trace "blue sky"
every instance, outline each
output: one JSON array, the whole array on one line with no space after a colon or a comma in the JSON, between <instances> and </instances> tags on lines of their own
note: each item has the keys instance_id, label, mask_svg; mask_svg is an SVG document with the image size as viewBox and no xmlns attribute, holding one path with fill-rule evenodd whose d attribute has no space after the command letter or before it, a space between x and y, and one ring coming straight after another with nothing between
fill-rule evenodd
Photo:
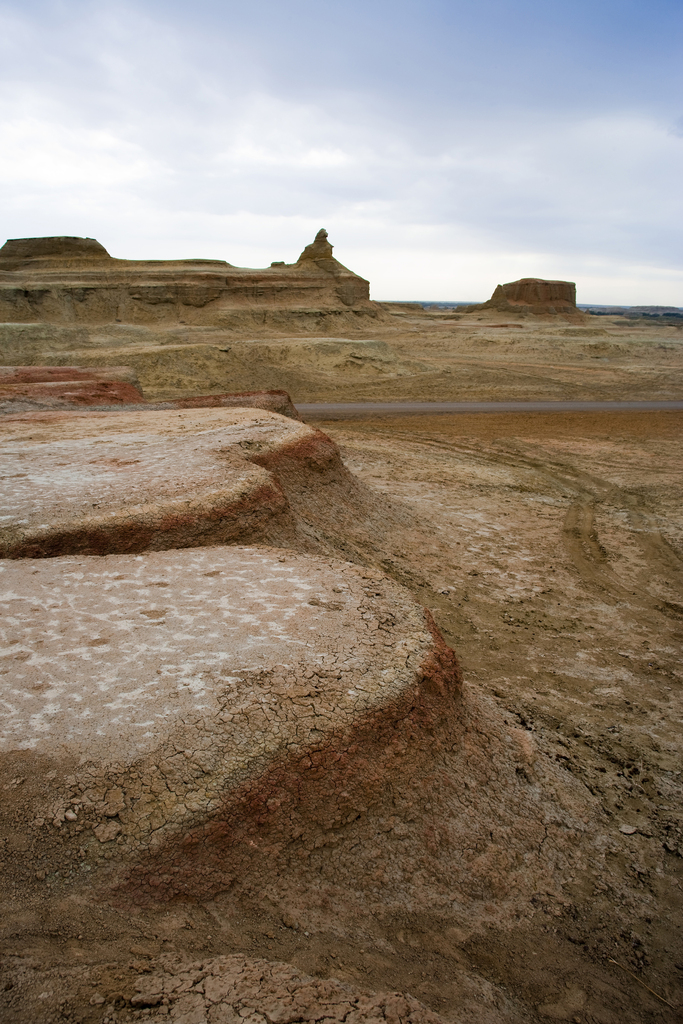
<instances>
[{"instance_id":1,"label":"blue sky","mask_svg":"<svg viewBox=\"0 0 683 1024\"><path fill-rule=\"evenodd\" d=\"M211 256L251 267L292 259L324 224L340 261L370 279L375 298L482 299L499 283L526 275L577 280L579 302L683 304L683 2L553 2L352 0L335 5L307 0L193 0L0 2L0 235L74 234L95 236L116 256L135 258Z\"/></svg>"}]
</instances>

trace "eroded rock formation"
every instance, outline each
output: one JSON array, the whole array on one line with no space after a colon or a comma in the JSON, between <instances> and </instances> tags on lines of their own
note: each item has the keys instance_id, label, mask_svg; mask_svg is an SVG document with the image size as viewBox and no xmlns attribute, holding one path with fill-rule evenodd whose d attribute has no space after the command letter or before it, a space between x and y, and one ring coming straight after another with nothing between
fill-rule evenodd
<instances>
[{"instance_id":1,"label":"eroded rock formation","mask_svg":"<svg viewBox=\"0 0 683 1024\"><path fill-rule=\"evenodd\" d=\"M13 413L30 410L103 406L127 406L144 403L144 398L137 389L130 384L123 382L91 381L23 384L0 386L0 413Z\"/></svg>"},{"instance_id":2,"label":"eroded rock formation","mask_svg":"<svg viewBox=\"0 0 683 1024\"><path fill-rule=\"evenodd\" d=\"M128 367L16 366L0 367L0 416L19 416L49 410L63 411L87 408L104 411L137 409L151 411L209 408L261 408L295 419L301 419L287 392L279 389L264 391L227 393L197 396L154 403L145 401L134 370Z\"/></svg>"},{"instance_id":3,"label":"eroded rock formation","mask_svg":"<svg viewBox=\"0 0 683 1024\"><path fill-rule=\"evenodd\" d=\"M299 264L308 260L314 261L332 259L333 247L328 240L328 233L324 228L319 230L313 242L305 247L298 260Z\"/></svg>"},{"instance_id":4,"label":"eroded rock formation","mask_svg":"<svg viewBox=\"0 0 683 1024\"><path fill-rule=\"evenodd\" d=\"M472 312L489 309L505 313L520 314L551 315L559 314L582 315L576 306L576 285L572 282L547 280L532 278L525 278L517 281L497 286L490 300L484 303L460 308L458 312Z\"/></svg>"},{"instance_id":5,"label":"eroded rock formation","mask_svg":"<svg viewBox=\"0 0 683 1024\"><path fill-rule=\"evenodd\" d=\"M376 928L384 918L427 913L436 923L468 918L509 925L530 914L533 893L559 893L580 832L591 832L594 808L584 787L537 752L535 738L463 684L456 658L428 614L402 585L364 564L367 540L400 529L402 514L348 473L331 438L301 423L260 409L47 413L5 418L2 450L10 517L0 569L0 769L7 782L0 811L0 836L17 855L4 861L9 897L48 916L93 907L124 918L164 915L171 906L208 906L220 928L227 908L256 893L288 930ZM178 1024L222 1024L251 1007L256 1024L267 1024L271 966L262 968L263 1021L222 970L204 963L203 978L160 959L115 998L136 1014L161 1005ZM346 1021L400 1020L423 1020L415 1000L379 998L344 1012ZM47 987L43 1024L60 1004L62 978ZM105 995L88 987L78 1006L103 1006ZM23 996L27 978L22 964L11 967ZM471 1020L489 1024L506 1018L487 1011ZM307 990L308 1003L331 990ZM299 984L288 969L292 1002ZM37 961L35 979L52 977Z\"/></svg>"},{"instance_id":6,"label":"eroded rock formation","mask_svg":"<svg viewBox=\"0 0 683 1024\"><path fill-rule=\"evenodd\" d=\"M352 479L331 439L301 422L263 410L239 408L187 409L170 417L166 411L72 414L49 413L6 419L0 456L6 477L4 493L5 516L0 532L1 557L46 557L70 553L99 554L246 541L293 542L300 530L288 494L315 515L321 485L330 496L336 479L346 486L345 501L352 497Z\"/></svg>"},{"instance_id":7,"label":"eroded rock formation","mask_svg":"<svg viewBox=\"0 0 683 1024\"><path fill-rule=\"evenodd\" d=\"M233 326L236 315L260 312L265 315L317 312L348 312L375 317L382 312L369 299L369 283L335 260L324 228L295 264L275 263L266 269L241 269L221 260L199 259L138 261L112 258L96 240L65 237L8 240L0 250L0 321L21 323L170 325L179 324L225 327Z\"/></svg>"},{"instance_id":8,"label":"eroded rock formation","mask_svg":"<svg viewBox=\"0 0 683 1024\"><path fill-rule=\"evenodd\" d=\"M268 548L208 547L96 558L77 556L1 563L3 621L11 628L12 674L2 676L2 767L5 777L24 780L6 794L2 812L25 850L25 885L36 886L35 859L52 875L76 847L88 869L77 878L54 879L61 893L89 892L122 908L156 906L179 899L205 899L255 886L273 902L319 927L331 916L354 916L369 900L373 907L429 907L432 912L485 903L499 920L520 912L533 892L553 887L575 834L591 810L584 790L538 763L534 741L463 690L457 662L429 617L405 589L380 573L344 562Z\"/></svg>"}]
</instances>

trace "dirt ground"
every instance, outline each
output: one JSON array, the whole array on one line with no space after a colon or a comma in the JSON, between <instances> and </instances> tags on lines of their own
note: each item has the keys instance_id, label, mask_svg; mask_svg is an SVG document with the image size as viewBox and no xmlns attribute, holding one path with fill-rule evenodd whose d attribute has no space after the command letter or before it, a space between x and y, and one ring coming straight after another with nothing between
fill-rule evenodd
<instances>
[{"instance_id":1,"label":"dirt ground","mask_svg":"<svg viewBox=\"0 0 683 1024\"><path fill-rule=\"evenodd\" d=\"M683 326L620 317L584 316L583 322L521 318L513 323L490 311L480 314L457 315L438 313L392 315L376 326L363 325L356 344L335 347L331 338L275 338L255 348L240 340L205 338L211 345L175 344L165 338L154 351L124 348L107 351L108 362L124 360L135 366L147 398L161 399L198 391L286 388L295 402L336 401L434 401L678 399L683 397Z\"/></svg>"},{"instance_id":2,"label":"dirt ground","mask_svg":"<svg viewBox=\"0 0 683 1024\"><path fill-rule=\"evenodd\" d=\"M598 979L607 969L617 989L632 1001L633 1020L654 1019L668 1007L647 993L639 981L680 1007L683 976L681 873L683 849L681 794L681 643L683 639L681 457L681 413L592 414L420 417L321 425L341 446L349 467L373 486L409 504L420 527L414 547L387 569L403 577L428 608L462 661L466 679L488 693L524 727L532 730L545 754L577 777L599 801L612 844L610 876L590 869L567 878L566 895L571 907L548 911L550 921L542 929L478 938L466 946L470 961L490 981L501 984L525 1004L543 1005L551 986L561 989L564 977L581 961L581 976L596 983L595 997L582 1006L577 1020L618 1020L614 994L600 997Z\"/></svg>"},{"instance_id":3,"label":"dirt ground","mask_svg":"<svg viewBox=\"0 0 683 1024\"><path fill-rule=\"evenodd\" d=\"M408 992L449 1021L476 1022L569 1020L579 1024L629 1024L678 1021L683 1003L683 778L681 774L681 687L683 503L681 492L681 412L425 416L316 423L340 445L348 468L405 511L408 525L387 541L367 542L358 558L402 582L431 613L459 657L470 692L493 704L505 721L532 734L546 764L570 777L597 809L593 835L579 834L560 890L534 892L527 913L511 924L436 913L429 906L327 926L286 915L257 885L229 899L180 903L134 913L60 899L57 880L41 901L13 901L11 887L3 895L2 941L5 1019L24 1023L18 992L26 985L61 985L64 995L54 1023L143 1020L147 1011L129 1012L125 1000L135 978L154 971L161 957L172 955L199 960L236 953L289 963L317 978L332 977L366 990ZM435 316L431 325L404 323L389 341L398 358L429 361L434 369L398 376L359 373L354 383L332 368L309 376L285 367L265 380L240 382L239 387L291 387L295 400L366 399L675 398L683 396L681 329L612 322L594 325L464 326ZM8 836L2 858L7 868L20 854ZM78 852L62 873L78 870ZM4 780L5 790L22 784L20 778Z\"/></svg>"},{"instance_id":4,"label":"dirt ground","mask_svg":"<svg viewBox=\"0 0 683 1024\"><path fill-rule=\"evenodd\" d=\"M117 323L91 328L48 324L0 324L0 363L8 365L42 364L96 367L125 365L133 369L147 399L160 400L203 394L285 388L296 402L424 400L440 401L549 400L677 399L683 396L683 321L633 320L618 316L521 317L511 320L491 310L467 315L448 312L384 313L376 319L363 318L339 338L339 326L320 315L286 330L244 328L190 327L184 325L150 328Z\"/></svg>"}]
</instances>

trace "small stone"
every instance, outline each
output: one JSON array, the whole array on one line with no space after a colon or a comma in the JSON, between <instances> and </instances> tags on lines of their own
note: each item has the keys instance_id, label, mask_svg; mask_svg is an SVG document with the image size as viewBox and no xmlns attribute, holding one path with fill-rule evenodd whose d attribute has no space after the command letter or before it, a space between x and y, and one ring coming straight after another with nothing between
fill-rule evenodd
<instances>
[{"instance_id":1,"label":"small stone","mask_svg":"<svg viewBox=\"0 0 683 1024\"><path fill-rule=\"evenodd\" d=\"M106 843L116 838L121 831L121 826L117 821L110 820L93 828L94 834L101 843Z\"/></svg>"},{"instance_id":2,"label":"small stone","mask_svg":"<svg viewBox=\"0 0 683 1024\"><path fill-rule=\"evenodd\" d=\"M633 835L638 831L636 827L631 825L624 824L624 825L619 826L619 830L622 834L629 835Z\"/></svg>"},{"instance_id":3,"label":"small stone","mask_svg":"<svg viewBox=\"0 0 683 1024\"><path fill-rule=\"evenodd\" d=\"M105 998L101 994L96 992L90 999L90 1005L97 1006L105 1004Z\"/></svg>"},{"instance_id":4,"label":"small stone","mask_svg":"<svg viewBox=\"0 0 683 1024\"><path fill-rule=\"evenodd\" d=\"M123 795L123 791L119 788L115 788L108 791L105 797L104 815L108 817L115 817L119 812L125 808L125 803Z\"/></svg>"}]
</instances>

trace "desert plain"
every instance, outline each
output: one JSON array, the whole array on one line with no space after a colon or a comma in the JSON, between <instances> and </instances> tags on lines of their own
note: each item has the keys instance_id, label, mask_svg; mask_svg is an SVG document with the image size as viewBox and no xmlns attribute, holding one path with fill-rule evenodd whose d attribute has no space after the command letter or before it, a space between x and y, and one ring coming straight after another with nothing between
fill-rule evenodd
<instances>
[{"instance_id":1,"label":"desert plain","mask_svg":"<svg viewBox=\"0 0 683 1024\"><path fill-rule=\"evenodd\" d=\"M23 392L2 421L3 484L17 522L4 532L3 601L2 1014L10 1022L293 1024L300 1021L611 1022L677 1021L683 1004L681 683L683 502L681 474L682 411L677 409L333 416L320 407L301 422L268 409L158 408L193 396L282 389L301 405L347 402L674 401L683 399L683 320L438 308L369 302L361 311L301 311L287 326L273 316L255 331L258 311L224 324L53 322L27 319L0 327L4 365L127 366L154 408L50 406Z\"/></svg>"}]
</instances>

